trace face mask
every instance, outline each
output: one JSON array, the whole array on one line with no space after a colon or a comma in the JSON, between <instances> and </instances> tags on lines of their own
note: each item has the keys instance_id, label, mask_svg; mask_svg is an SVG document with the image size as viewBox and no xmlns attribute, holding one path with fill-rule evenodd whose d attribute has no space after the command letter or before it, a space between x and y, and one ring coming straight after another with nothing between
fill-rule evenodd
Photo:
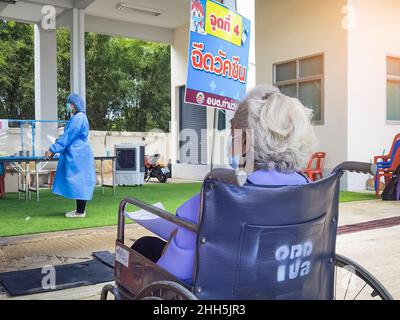
<instances>
[{"instance_id":1,"label":"face mask","mask_svg":"<svg viewBox=\"0 0 400 320\"><path fill-rule=\"evenodd\" d=\"M66 109L68 113L72 113L72 111L73 111L70 103L67 103L66 105Z\"/></svg>"},{"instance_id":2,"label":"face mask","mask_svg":"<svg viewBox=\"0 0 400 320\"><path fill-rule=\"evenodd\" d=\"M241 134L237 135L233 138L230 134L230 140L227 146L226 155L227 153L228 162L231 167L236 170L239 169L240 159L241 158L240 155L235 155L237 154L232 155L231 152L231 148L233 143L233 139L239 137L240 135Z\"/></svg>"},{"instance_id":3,"label":"face mask","mask_svg":"<svg viewBox=\"0 0 400 320\"><path fill-rule=\"evenodd\" d=\"M203 17L200 17L196 15L193 16L193 21L197 23L200 23L203 19Z\"/></svg>"},{"instance_id":4,"label":"face mask","mask_svg":"<svg viewBox=\"0 0 400 320\"><path fill-rule=\"evenodd\" d=\"M230 156L232 155L228 156L228 161L230 166L235 170L239 169L240 157L239 155Z\"/></svg>"}]
</instances>

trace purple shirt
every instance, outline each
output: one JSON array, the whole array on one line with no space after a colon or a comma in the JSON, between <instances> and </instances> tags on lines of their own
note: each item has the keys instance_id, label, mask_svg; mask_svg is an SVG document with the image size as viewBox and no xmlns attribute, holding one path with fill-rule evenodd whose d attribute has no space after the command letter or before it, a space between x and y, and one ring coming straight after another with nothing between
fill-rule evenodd
<instances>
[{"instance_id":1,"label":"purple shirt","mask_svg":"<svg viewBox=\"0 0 400 320\"><path fill-rule=\"evenodd\" d=\"M178 230L175 236L171 241L163 256L156 263L178 278L184 281L191 282L193 274L196 250L196 233L189 231L182 227L178 227ZM298 173L283 174L273 170L259 170L250 174L247 179L250 184L278 186L279 185L303 185L309 182L307 178ZM179 207L176 212L177 216L185 219L197 224L199 218L200 198L200 194L197 194Z\"/></svg>"}]
</instances>

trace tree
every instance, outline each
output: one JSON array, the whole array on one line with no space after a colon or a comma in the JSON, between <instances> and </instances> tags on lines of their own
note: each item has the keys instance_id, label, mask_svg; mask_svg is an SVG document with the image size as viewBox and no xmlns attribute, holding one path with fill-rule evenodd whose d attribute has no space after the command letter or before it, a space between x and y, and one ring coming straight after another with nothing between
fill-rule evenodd
<instances>
[{"instance_id":1,"label":"tree","mask_svg":"<svg viewBox=\"0 0 400 320\"><path fill-rule=\"evenodd\" d=\"M170 47L166 45L153 43L137 40L113 37L91 33L86 33L86 88L87 114L92 129L99 130L146 131L157 128L167 131L170 117ZM0 118L34 119L33 26L12 22L3 22L0 26L0 38L1 42L0 57ZM64 106L70 90L70 33L68 29L57 29L58 99L58 114L60 119L67 119L68 115Z\"/></svg>"},{"instance_id":2,"label":"tree","mask_svg":"<svg viewBox=\"0 0 400 320\"><path fill-rule=\"evenodd\" d=\"M70 33L68 29L64 28L57 29L57 88L58 92L57 96L58 108L58 115L59 119L68 120L68 115L65 107L67 98L70 92Z\"/></svg>"},{"instance_id":3,"label":"tree","mask_svg":"<svg viewBox=\"0 0 400 320\"><path fill-rule=\"evenodd\" d=\"M9 21L2 21L0 31L1 54L0 57L0 118L26 119L30 119L34 118L34 64L33 57L34 53L33 32L33 26L31 25Z\"/></svg>"},{"instance_id":4,"label":"tree","mask_svg":"<svg viewBox=\"0 0 400 320\"><path fill-rule=\"evenodd\" d=\"M128 75L119 87L124 88L122 95L123 101L113 124L116 129L125 128L130 131L146 131L157 128L167 132L170 118L170 46L136 40L120 39L117 38L112 40L118 44L113 48L117 50L114 58L118 59L116 63L120 66L123 73Z\"/></svg>"}]
</instances>

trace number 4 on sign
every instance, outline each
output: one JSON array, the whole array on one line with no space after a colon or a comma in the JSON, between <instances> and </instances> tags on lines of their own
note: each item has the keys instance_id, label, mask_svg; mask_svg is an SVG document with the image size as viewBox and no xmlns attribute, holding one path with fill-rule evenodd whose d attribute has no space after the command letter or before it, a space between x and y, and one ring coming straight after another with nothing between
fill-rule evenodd
<instances>
[{"instance_id":1,"label":"number 4 on sign","mask_svg":"<svg viewBox=\"0 0 400 320\"><path fill-rule=\"evenodd\" d=\"M234 29L234 34L235 32L236 36L239 36L239 25L236 25Z\"/></svg>"}]
</instances>

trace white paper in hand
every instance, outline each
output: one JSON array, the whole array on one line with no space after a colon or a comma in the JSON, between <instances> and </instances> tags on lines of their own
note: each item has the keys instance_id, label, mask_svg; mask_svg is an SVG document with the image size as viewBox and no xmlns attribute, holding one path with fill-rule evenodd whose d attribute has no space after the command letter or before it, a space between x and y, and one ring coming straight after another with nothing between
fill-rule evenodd
<instances>
[{"instance_id":1,"label":"white paper in hand","mask_svg":"<svg viewBox=\"0 0 400 320\"><path fill-rule=\"evenodd\" d=\"M147 229L165 240L168 240L172 232L177 229L178 226L171 222L165 220L143 209L137 211L131 212L125 212L125 216L129 218ZM163 203L157 203L152 206L158 207L156 208L164 209Z\"/></svg>"}]
</instances>

